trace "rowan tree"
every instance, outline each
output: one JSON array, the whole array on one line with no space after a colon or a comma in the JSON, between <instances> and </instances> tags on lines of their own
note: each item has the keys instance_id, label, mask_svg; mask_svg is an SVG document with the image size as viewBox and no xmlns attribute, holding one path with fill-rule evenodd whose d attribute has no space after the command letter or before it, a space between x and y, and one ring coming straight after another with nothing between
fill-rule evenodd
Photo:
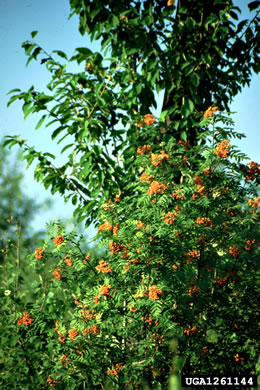
<instances>
[{"instance_id":1,"label":"rowan tree","mask_svg":"<svg viewBox=\"0 0 260 390\"><path fill-rule=\"evenodd\" d=\"M74 142L63 147L72 149L67 162L61 167L54 167L51 154L38 152L17 136L8 138L5 144L19 144L29 164L36 158L39 162L34 176L47 187L78 204L75 214L88 225L93 220L98 228L97 236L107 251L101 256L91 256L81 251L81 241L74 234L65 234L63 225L50 226L49 235L43 247L30 256L31 264L40 275L49 259L56 259L55 269L51 269L43 303L37 302L17 318L18 333L23 332L28 348L36 353L30 335L45 335L50 358L42 366L42 373L51 387L100 389L143 388L167 389L173 376L184 374L227 374L227 368L235 373L252 375L258 373L256 332L257 316L257 287L256 280L259 234L257 230L259 198L257 191L260 170L258 164L252 161L245 164L246 156L234 147L232 139L244 136L233 130L234 124L228 113L231 100L250 81L251 71L259 72L259 0L247 4L253 13L251 20L238 20L239 9L230 0L216 0L210 5L204 1L180 0L176 2L150 1L99 2L71 0L72 12L80 15L80 32L102 40L102 49L109 58L105 60L101 53L93 53L87 48L78 48L69 61L65 53L58 50L49 55L32 40L23 44L29 62L39 56L51 74L48 94L32 87L26 92L17 91L10 101L22 98L25 116L34 112L45 112L37 128L47 119L58 126L52 134L52 138L74 136ZM157 104L156 93L164 92L161 114L157 119L153 110ZM66 67L72 60L82 66L82 72L70 73ZM45 379L37 378L33 383L39 387ZM55 321L55 329L49 325ZM72 301L74 306L67 310Z\"/></svg>"}]
</instances>

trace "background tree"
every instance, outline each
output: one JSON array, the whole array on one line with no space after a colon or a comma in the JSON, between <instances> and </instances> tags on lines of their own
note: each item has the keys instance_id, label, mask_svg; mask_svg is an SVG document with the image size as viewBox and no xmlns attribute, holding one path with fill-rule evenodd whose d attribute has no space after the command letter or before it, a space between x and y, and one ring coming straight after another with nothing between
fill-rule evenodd
<instances>
[{"instance_id":1,"label":"background tree","mask_svg":"<svg viewBox=\"0 0 260 390\"><path fill-rule=\"evenodd\" d=\"M9 247L9 251L13 252L11 248L17 237L17 228L22 232L22 241L21 245L22 251L26 248L26 250L34 250L35 246L39 243L39 239L43 238L43 230L37 232L33 232L31 225L34 215L48 205L50 205L50 201L41 204L37 203L34 199L28 198L23 189L23 175L18 164L18 156L16 156L17 160L12 163L10 154L3 146L3 139L0 144L0 211L1 215L0 226L0 239L1 259L4 248Z\"/></svg>"},{"instance_id":2,"label":"background tree","mask_svg":"<svg viewBox=\"0 0 260 390\"><path fill-rule=\"evenodd\" d=\"M62 151L71 150L67 162L59 168L53 164L53 155L36 151L18 137L11 137L5 143L18 144L24 149L24 158L30 163L36 158L39 162L35 174L36 180L43 182L46 188L50 187L53 193L58 192L77 206L75 213L80 221L84 220L87 225L96 220L99 209L104 200L121 192L127 182L137 180L133 165L133 154L139 144L167 142L171 137L186 140L192 145L197 144L201 133L205 130L199 123L202 114L209 106L216 105L227 110L232 99L244 85L249 84L252 71L259 72L259 1L250 2L248 6L252 14L251 20L238 20L240 11L231 0L214 1L211 5L203 1L181 0L174 5L174 1L154 1L95 2L71 0L71 10L80 16L80 32L90 34L92 39L101 39L103 52L111 58L104 62L101 53L94 53L87 48L77 48L75 54L69 60L64 52L55 49L51 55L47 53L33 41L28 41L23 44L29 62L41 55L41 64L45 64L51 76L47 94L32 87L26 92L14 91L19 93L12 96L9 104L16 99L23 100L25 117L31 113L43 111L43 115L36 128L40 127L46 118L49 124L58 124L52 134L52 138L60 137L60 141L71 135L72 142L65 145ZM151 113L157 104L156 97L159 92L164 94L159 130L149 128L144 116ZM79 73L72 73L67 70L71 61L76 61L82 69ZM55 60L57 54L62 62ZM33 39L38 32L32 32Z\"/></svg>"}]
</instances>

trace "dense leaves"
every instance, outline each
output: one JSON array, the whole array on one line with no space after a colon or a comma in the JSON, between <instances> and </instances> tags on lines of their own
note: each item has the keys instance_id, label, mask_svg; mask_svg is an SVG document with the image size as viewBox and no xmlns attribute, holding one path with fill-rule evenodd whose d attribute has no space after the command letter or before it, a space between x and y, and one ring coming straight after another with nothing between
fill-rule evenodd
<instances>
[{"instance_id":1,"label":"dense leaves","mask_svg":"<svg viewBox=\"0 0 260 390\"><path fill-rule=\"evenodd\" d=\"M72 13L80 14L80 32L90 34L93 39L101 39L103 54L82 47L75 49L75 53L69 60L65 52L56 49L50 55L34 41L37 31L32 32L32 40L22 43L28 58L27 65L32 59L41 61L50 73L51 79L47 86L49 92L40 92L33 85L26 93L14 89L9 104L18 99L24 101L23 108L25 117L32 113L44 113L35 128L53 125L52 138L59 143L67 141L61 153L70 152L67 161L62 167L55 166L50 155L39 153L17 137L10 137L7 143L20 145L24 150L24 158L30 163L35 159L39 161L35 177L54 193L59 192L76 206L75 214L88 225L97 218L98 208L107 197L121 191L127 182L136 180L132 156L138 145L143 143L157 144L163 141L168 142L170 138L188 140L191 145L197 145L200 133L205 129L199 125L202 113L213 104L228 109L232 99L245 85L250 83L252 71L259 72L259 2L251 2L248 7L252 12L251 20L239 20L240 10L229 0L222 0L209 3L204 1L180 0L176 3L160 1L151 2L135 1L131 2L70 0ZM152 131L145 125L139 128L140 121L156 107L158 93L164 93L159 126ZM79 73L73 73L69 71L71 61L79 64Z\"/></svg>"},{"instance_id":2,"label":"dense leaves","mask_svg":"<svg viewBox=\"0 0 260 390\"><path fill-rule=\"evenodd\" d=\"M259 320L257 312L257 296L259 292L257 259L259 255L259 232L257 228L259 199L255 180L260 174L259 164L252 162L244 166L240 161L247 157L232 146L232 137L241 137L227 126L220 127L216 119L208 118L208 139L206 143L192 148L186 142L173 140L162 149L148 145L139 146L134 157L140 180L127 186L126 192L104 204L99 213L99 226L96 237L102 237L100 244L107 249L102 256L82 252L82 240L74 232L67 234L61 224L50 225L49 236L42 247L35 250L35 254L28 256L29 265L41 276L42 284L36 288L42 290L34 304L25 304L22 312L11 316L17 325L13 329L14 337L20 341L19 353L28 371L22 378L31 377L31 384L44 387L44 383L60 388L113 389L129 388L134 389L168 389L169 381L180 374L254 374L260 371L256 365L259 352L256 339ZM11 385L5 368L1 379L4 386ZM182 182L175 182L181 171ZM14 340L14 349L18 348Z\"/></svg>"},{"instance_id":3,"label":"dense leaves","mask_svg":"<svg viewBox=\"0 0 260 390\"><path fill-rule=\"evenodd\" d=\"M8 331L13 334L12 348L0 377L2 387L14 386L8 370L19 356L18 367L22 385L40 388L85 389L177 389L176 378L182 374L259 374L257 336L257 296L259 292L257 259L259 255L258 206L259 165L251 160L233 146L233 138L242 138L233 129L233 121L222 113L245 84L249 84L252 71L259 72L259 1L247 4L253 13L251 20L239 20L239 10L231 0L220 0L212 2L184 0L174 1L98 1L70 0L72 12L80 16L80 31L102 41L103 53L94 53L88 48L77 48L71 59L59 49L48 55L34 40L37 31L32 32L32 40L23 44L29 62L40 58L52 76L46 93L31 87L26 93L15 89L9 103L21 99L25 116L39 112L43 114L36 127L56 125L51 137L59 143L68 138L62 152L70 151L66 163L60 167L53 165L54 155L37 151L17 136L7 138L6 145L20 145L23 149L23 157L29 164L38 159L35 178L77 205L76 213L79 220L96 221L97 238L106 250L102 255L86 253L82 248L82 239L74 232L68 234L60 223L49 226L49 235L44 244L28 257L28 263L40 279L35 285L36 301L24 300L17 311L15 297L8 293L3 307L15 306L8 323ZM152 113L157 104L156 93L165 93L158 119ZM69 72L70 62L78 62L79 73Z\"/></svg>"}]
</instances>

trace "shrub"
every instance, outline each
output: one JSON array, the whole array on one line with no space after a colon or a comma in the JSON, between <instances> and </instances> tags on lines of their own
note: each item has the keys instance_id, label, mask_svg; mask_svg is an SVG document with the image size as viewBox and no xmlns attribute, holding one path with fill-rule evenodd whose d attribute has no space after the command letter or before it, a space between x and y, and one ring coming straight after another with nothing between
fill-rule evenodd
<instances>
[{"instance_id":1,"label":"shrub","mask_svg":"<svg viewBox=\"0 0 260 390\"><path fill-rule=\"evenodd\" d=\"M102 256L93 256L81 250L82 240L74 232L66 234L61 224L51 225L46 243L27 259L40 277L38 300L24 304L23 310L7 315L7 309L3 315L8 318L8 335L12 335L11 350L4 360L5 364L0 380L3 387L25 388L29 381L40 388L48 386L65 389L141 389L145 386L155 389L167 389L171 375L189 374L259 374L256 364L257 352L257 284L256 280L259 234L257 228L259 199L256 184L259 168L258 163L241 164L246 157L232 145L232 137L242 137L228 126L216 127L218 117L204 117L202 124L207 127L199 146L190 147L187 142L173 140L156 146L138 145L133 166L140 172L140 180L127 186L122 193L107 201L100 210L97 237L107 250ZM15 356L20 386L14 386L16 380L8 369ZM8 294L3 307L15 303L15 298Z\"/></svg>"}]
</instances>

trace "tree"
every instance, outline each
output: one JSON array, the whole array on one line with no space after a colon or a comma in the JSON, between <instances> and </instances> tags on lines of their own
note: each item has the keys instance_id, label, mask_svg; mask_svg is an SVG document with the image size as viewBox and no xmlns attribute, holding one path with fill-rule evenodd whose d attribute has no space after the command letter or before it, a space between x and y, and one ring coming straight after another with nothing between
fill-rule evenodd
<instances>
[{"instance_id":1,"label":"tree","mask_svg":"<svg viewBox=\"0 0 260 390\"><path fill-rule=\"evenodd\" d=\"M23 232L21 246L22 250L31 248L31 251L43 235L43 231L33 232L30 226L31 221L36 213L40 211L47 204L39 204L33 199L27 197L22 188L23 175L16 162L12 163L10 160L10 155L7 150L3 147L3 140L0 145L0 181L1 185L0 190L0 211L1 215L0 228L0 234L1 238L0 245L1 253L3 254L4 249L9 247L9 251L12 251L11 247L17 238L17 228Z\"/></svg>"},{"instance_id":2,"label":"tree","mask_svg":"<svg viewBox=\"0 0 260 390\"><path fill-rule=\"evenodd\" d=\"M72 11L80 15L79 29L81 34L90 33L92 39L102 39L102 49L107 49L125 71L119 70L118 82L126 88L131 83L128 92L122 91L122 96L127 103L132 114L136 111L144 115L150 112L152 106L156 106L155 92L165 91L162 107L163 117L166 116L167 134L187 138L193 146L196 141L196 128L194 128L194 114L204 112L212 103L228 110L230 102L243 86L250 83L251 71L259 72L259 25L258 10L251 21L243 20L238 23L240 10L233 2L224 0L211 2L187 0L150 2L128 1L118 3L114 1L105 3L70 0ZM259 2L253 1L248 4L251 12L259 7Z\"/></svg>"},{"instance_id":3,"label":"tree","mask_svg":"<svg viewBox=\"0 0 260 390\"><path fill-rule=\"evenodd\" d=\"M18 350L21 357L16 365L21 384L43 389L46 381L53 387L65 389L94 389L119 390L124 387L132 389L181 389L177 382L171 387L172 380L181 374L222 375L221 385L236 383L234 377L243 376L242 385L253 385L253 375L259 373L257 337L257 292L259 288L257 280L259 250L258 211L260 197L256 195L256 177L260 175L260 166L252 161L245 170L239 162L247 157L235 149L229 139L240 136L229 126L232 122L227 118L223 128L223 115L206 118L208 125L207 142L196 147L190 147L173 139L161 150L150 145L139 146L134 158L140 181L129 184L129 195L111 200L104 204L100 213L100 224L97 233L107 250L101 256L92 256L81 250L82 239L78 239L74 232L67 234L61 224L51 225L44 245L28 257L28 263L43 280L44 294L32 304L26 301L14 319L16 330L13 325L9 331L20 340L6 360L9 365L13 364ZM9 387L15 380L7 365L0 378L2 386ZM180 169L183 175L183 183L176 183L175 178Z\"/></svg>"},{"instance_id":4,"label":"tree","mask_svg":"<svg viewBox=\"0 0 260 390\"><path fill-rule=\"evenodd\" d=\"M248 6L252 14L251 20L238 21L239 8L230 0L216 1L210 5L204 1L180 0L175 7L174 1L161 1L94 2L71 0L72 13L80 14L80 33L90 33L92 39L101 39L103 51L110 56L105 65L101 53L93 53L87 48L79 48L69 61L65 52L54 50L53 54L48 54L32 40L23 44L29 62L41 55L41 64L45 64L52 77L48 85L49 95L32 87L26 93L15 89L9 104L18 98L24 101L23 109L26 116L35 112L44 112L37 128L47 119L58 126L51 135L54 140L59 136L64 140L69 134L75 138L73 143L65 145L62 152L72 147L67 163L57 168L51 160L54 156L36 151L18 137L12 137L5 142L20 145L29 164L35 159L39 161L35 174L36 180L40 181L54 193L58 192L77 206L75 214L88 225L97 218L99 208L106 198L122 190L127 182L136 180L136 174L133 170L132 155L139 144L168 142L171 137L188 141L190 145L196 145L204 128L199 124L201 115L210 106L214 105L227 110L231 100L245 84L249 84L252 71L259 72L259 1L250 2ZM150 129L145 118L157 104L155 92L165 92L158 129ZM66 70L71 61L75 61L82 66L82 71L74 74ZM57 54L65 64L55 60ZM32 32L33 40L38 32Z\"/></svg>"}]
</instances>

